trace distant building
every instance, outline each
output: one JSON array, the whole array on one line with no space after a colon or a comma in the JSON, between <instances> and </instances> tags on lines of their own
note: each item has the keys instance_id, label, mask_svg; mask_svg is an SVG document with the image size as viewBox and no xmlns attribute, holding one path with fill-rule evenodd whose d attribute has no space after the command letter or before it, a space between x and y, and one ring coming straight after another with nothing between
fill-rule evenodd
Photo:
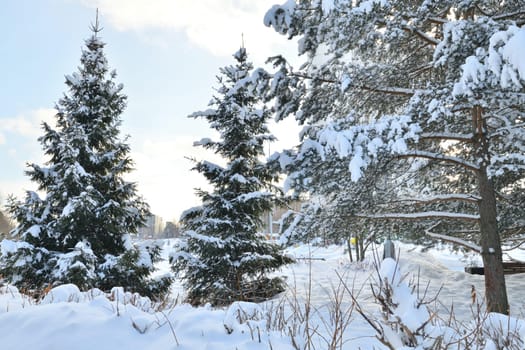
<instances>
[{"instance_id":1,"label":"distant building","mask_svg":"<svg viewBox=\"0 0 525 350\"><path fill-rule=\"evenodd\" d=\"M169 221L165 223L166 224L162 234L162 238L175 238L180 236L180 231L179 227L176 223Z\"/></svg>"},{"instance_id":2,"label":"distant building","mask_svg":"<svg viewBox=\"0 0 525 350\"><path fill-rule=\"evenodd\" d=\"M6 236L13 227L12 227L11 223L5 214L0 211L0 237L5 236Z\"/></svg>"},{"instance_id":3,"label":"distant building","mask_svg":"<svg viewBox=\"0 0 525 350\"><path fill-rule=\"evenodd\" d=\"M163 232L164 228L164 224L163 219L159 216L154 215L150 215L147 219L145 226L140 228L137 235L141 238L158 238Z\"/></svg>"},{"instance_id":4,"label":"distant building","mask_svg":"<svg viewBox=\"0 0 525 350\"><path fill-rule=\"evenodd\" d=\"M299 212L303 203L299 201L294 201L287 206L289 207L274 207L271 212L266 212L263 216L262 220L263 222L262 233L269 234L274 234L279 233L280 227L280 222L284 214L291 210L297 212Z\"/></svg>"}]
</instances>

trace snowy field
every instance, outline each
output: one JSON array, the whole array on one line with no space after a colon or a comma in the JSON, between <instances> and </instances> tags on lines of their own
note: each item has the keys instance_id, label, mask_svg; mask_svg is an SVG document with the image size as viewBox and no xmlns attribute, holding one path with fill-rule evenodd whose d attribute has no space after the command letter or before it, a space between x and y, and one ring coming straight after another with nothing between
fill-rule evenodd
<instances>
[{"instance_id":1,"label":"snowy field","mask_svg":"<svg viewBox=\"0 0 525 350\"><path fill-rule=\"evenodd\" d=\"M20 295L14 287L0 286L0 348L9 350L26 349L56 350L177 349L243 350L304 348L306 323L314 349L328 349L334 329L333 312L335 302L340 302L344 320L340 349L388 349L376 339L373 330L352 306L348 290L352 291L362 309L369 315L380 316L380 311L371 294L370 285L377 274L373 261L382 252L370 250L365 262L350 264L343 247L333 246L323 248L304 245L287 250L289 254L299 258L297 263L282 270L280 274L287 275L290 290L279 298L262 304L237 303L228 309L194 308L188 305L172 303L162 306L154 305L147 299L124 293L116 287L110 295L97 291L82 293L74 286L67 285L52 289L39 303ZM426 291L429 300L439 291L439 297L428 306L441 310L440 315L446 316L451 307L458 322L469 322L475 316L471 292L473 285L482 300L483 276L470 275L463 272L465 266L478 263L475 257L465 257L445 249L432 249L423 252L420 247L409 245L397 245L400 249L399 268L406 281L420 279L420 296ZM517 274L506 276L512 317L525 320L525 275ZM525 325L520 321L513 329L525 340ZM183 289L175 282L172 293L174 298L181 295ZM514 258L525 260L525 251L512 252ZM305 304L311 305L309 317L305 320ZM159 265L162 273L170 267L164 262Z\"/></svg>"}]
</instances>

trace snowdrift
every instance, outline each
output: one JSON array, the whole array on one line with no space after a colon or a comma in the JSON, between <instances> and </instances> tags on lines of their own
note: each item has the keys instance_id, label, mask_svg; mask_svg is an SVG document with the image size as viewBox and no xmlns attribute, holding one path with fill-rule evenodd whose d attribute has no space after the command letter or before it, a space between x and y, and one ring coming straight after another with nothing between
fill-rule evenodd
<instances>
[{"instance_id":1,"label":"snowdrift","mask_svg":"<svg viewBox=\"0 0 525 350\"><path fill-rule=\"evenodd\" d=\"M292 313L283 299L301 305L309 299L313 307L311 322L317 324L316 349L328 349L321 336L328 333L327 321L335 290L343 278L347 286L354 291L361 306L369 313L379 315L379 307L374 301L369 287L373 277L377 272L374 267L372 254L362 263L349 263L343 247L334 246L323 248L304 245L288 250L289 254L299 258L298 262L280 271L287 277L291 289L279 298L262 304L236 303L225 309L206 307L194 308L185 304L158 305L136 294L125 293L121 288L115 288L108 294L96 289L81 293L75 285L64 285L53 289L41 300L37 302L21 294L12 286L0 286L0 336L2 349L80 350L149 349L240 349L294 349L288 333L269 327L267 311L285 305L288 317ZM428 286L428 294L432 295L440 290L436 303L443 313L453 307L456 317L466 322L472 319L471 285L475 287L479 298L483 298L483 276L470 275L463 272L463 267L470 262L461 255L445 250L432 250L424 252L417 246L401 245L399 265L402 279L409 280L418 276L422 286ZM344 349L382 349L386 348L375 338L375 333L355 311L344 333ZM506 276L512 316L524 320L525 304L523 297L525 281L522 274ZM525 340L525 327L522 321L503 318L496 315L489 320L498 325L507 325ZM351 307L351 301L346 293L343 300L343 307ZM173 292L174 297L182 291L175 285Z\"/></svg>"}]
</instances>

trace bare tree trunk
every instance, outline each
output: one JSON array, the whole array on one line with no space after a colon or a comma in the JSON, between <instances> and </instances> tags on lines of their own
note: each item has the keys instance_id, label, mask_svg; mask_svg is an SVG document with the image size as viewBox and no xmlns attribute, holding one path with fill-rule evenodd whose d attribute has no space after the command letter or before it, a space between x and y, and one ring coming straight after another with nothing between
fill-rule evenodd
<instances>
[{"instance_id":1,"label":"bare tree trunk","mask_svg":"<svg viewBox=\"0 0 525 350\"><path fill-rule=\"evenodd\" d=\"M358 248L360 252L360 261L364 261L365 256L364 241L364 237L362 236L360 236L360 238L358 242ZM357 247L356 248L357 250Z\"/></svg>"},{"instance_id":2,"label":"bare tree trunk","mask_svg":"<svg viewBox=\"0 0 525 350\"><path fill-rule=\"evenodd\" d=\"M487 167L490 161L489 157L488 142L486 135L486 126L483 116L483 110L481 106L474 106L472 112L472 117L475 145L482 160L480 168L477 173L478 187L479 194L481 199L478 204L480 219L480 246L483 248L481 253L484 266L485 284L485 293L488 311L509 314L509 308L503 268L501 242L498 230L497 215L495 192L492 181L488 178Z\"/></svg>"},{"instance_id":3,"label":"bare tree trunk","mask_svg":"<svg viewBox=\"0 0 525 350\"><path fill-rule=\"evenodd\" d=\"M353 259L351 247L351 237L348 237L347 240L347 246L350 262L353 262Z\"/></svg>"},{"instance_id":4,"label":"bare tree trunk","mask_svg":"<svg viewBox=\"0 0 525 350\"><path fill-rule=\"evenodd\" d=\"M355 246L356 256L356 260L357 262L361 261L360 253L359 248L360 235L358 234L356 234L355 239L356 237Z\"/></svg>"}]
</instances>

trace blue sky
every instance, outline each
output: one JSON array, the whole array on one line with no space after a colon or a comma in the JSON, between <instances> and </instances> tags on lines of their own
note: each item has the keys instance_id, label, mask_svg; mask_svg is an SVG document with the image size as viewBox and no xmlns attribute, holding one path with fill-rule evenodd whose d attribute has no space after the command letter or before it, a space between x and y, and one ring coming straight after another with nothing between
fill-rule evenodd
<instances>
[{"instance_id":1,"label":"blue sky","mask_svg":"<svg viewBox=\"0 0 525 350\"><path fill-rule=\"evenodd\" d=\"M43 153L37 139L42 133L40 126L42 119L52 123L55 104L66 90L64 75L73 73L77 69L84 40L90 36L89 28L95 17L95 8L99 8L103 39L107 44L105 50L110 67L117 70L117 82L124 84L124 92L128 97L128 106L123 116L122 134L128 134L136 169L128 178L138 183L139 192L149 203L153 212L168 220L177 219L182 211L199 203L194 194L194 188L207 186L199 174L190 171L191 164L185 157L214 159L191 145L193 141L213 135L204 122L186 118L193 111L206 109L212 94L219 67L233 63L232 55L240 46L242 32L251 59L256 66L262 66L266 57L276 54L295 52L295 45L263 25L263 15L277 0L16 0L2 0L0 15L1 45L0 86L0 196L3 201L10 193L21 198L26 190L34 190L35 186L24 174L27 162L44 163ZM295 126L290 121L273 129L277 136L289 146L295 142L295 132L289 132Z\"/></svg>"}]
</instances>

